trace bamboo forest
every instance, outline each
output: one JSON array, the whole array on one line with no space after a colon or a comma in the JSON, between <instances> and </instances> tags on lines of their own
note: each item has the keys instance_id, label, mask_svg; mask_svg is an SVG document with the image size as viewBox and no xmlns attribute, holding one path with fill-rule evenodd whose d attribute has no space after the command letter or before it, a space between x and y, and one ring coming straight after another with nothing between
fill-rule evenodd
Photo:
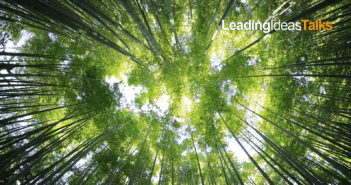
<instances>
[{"instance_id":1,"label":"bamboo forest","mask_svg":"<svg viewBox=\"0 0 351 185\"><path fill-rule=\"evenodd\" d=\"M254 185L275 184L304 185L351 184L351 0L0 0L0 183L5 185L34 184L42 185L47 184L91 185L97 184L156 185L170 184L175 185ZM268 31L260 28L272 24Z\"/></svg>"}]
</instances>

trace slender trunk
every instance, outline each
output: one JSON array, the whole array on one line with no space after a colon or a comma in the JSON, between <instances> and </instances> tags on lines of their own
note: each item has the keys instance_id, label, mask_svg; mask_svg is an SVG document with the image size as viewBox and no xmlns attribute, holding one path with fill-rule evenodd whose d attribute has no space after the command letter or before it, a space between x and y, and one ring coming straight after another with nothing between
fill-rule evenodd
<instances>
[{"instance_id":1,"label":"slender trunk","mask_svg":"<svg viewBox=\"0 0 351 185\"><path fill-rule=\"evenodd\" d=\"M225 178L225 181L227 185L231 184L226 172L224 166L223 168L222 158L220 157L218 149L217 149L219 160L220 158L220 163L222 170L223 173Z\"/></svg>"},{"instance_id":2,"label":"slender trunk","mask_svg":"<svg viewBox=\"0 0 351 185\"><path fill-rule=\"evenodd\" d=\"M158 45L151 34L145 27L141 20L135 11L131 3L127 0L120 0L120 1L126 10L134 21L138 26L140 30L151 46L156 53L159 58L163 61L164 65L166 66L166 65L161 55L161 50L157 49L160 47Z\"/></svg>"},{"instance_id":3,"label":"slender trunk","mask_svg":"<svg viewBox=\"0 0 351 185\"><path fill-rule=\"evenodd\" d=\"M171 150L171 153L172 167L171 166L172 170L172 185L174 185L174 165L173 162L174 164L173 156L173 152L172 147L173 149L172 145L173 147L172 141L170 146Z\"/></svg>"},{"instance_id":4,"label":"slender trunk","mask_svg":"<svg viewBox=\"0 0 351 185\"><path fill-rule=\"evenodd\" d=\"M166 7L169 18L171 24L175 39L176 43L182 52L184 53L184 52L180 43L176 32L174 19L171 7L170 2L169 0L164 0Z\"/></svg>"},{"instance_id":5,"label":"slender trunk","mask_svg":"<svg viewBox=\"0 0 351 185\"><path fill-rule=\"evenodd\" d=\"M246 150L239 140L238 139L231 130L228 126L223 118L219 112L218 112L221 118L234 138L243 150L247 156L248 156L250 160L256 167L268 182L269 184L274 185L274 184L271 180L267 175L256 162Z\"/></svg>"},{"instance_id":6,"label":"slender trunk","mask_svg":"<svg viewBox=\"0 0 351 185\"><path fill-rule=\"evenodd\" d=\"M237 182L235 178L234 177L234 176L228 166L226 161L225 160L221 151L219 148L217 141L214 134L213 135L213 139L214 139L217 152L220 158L222 158L226 167L230 174L233 182L234 182L235 185L237 185ZM228 182L230 183L229 176L228 178ZM220 141L219 139L220 144L223 145Z\"/></svg>"},{"instance_id":7,"label":"slender trunk","mask_svg":"<svg viewBox=\"0 0 351 185\"><path fill-rule=\"evenodd\" d=\"M340 164L336 161L328 157L324 154L323 154L319 151L304 141L293 134L289 131L283 128L276 124L264 117L258 114L245 106L241 104L236 100L238 103L246 109L258 116L270 123L279 129L287 134L292 137L300 143L305 146L318 155L341 172L348 178L351 179L351 172L344 166Z\"/></svg>"},{"instance_id":8,"label":"slender trunk","mask_svg":"<svg viewBox=\"0 0 351 185\"><path fill-rule=\"evenodd\" d=\"M141 156L141 154L142 154L145 143L150 130L151 124L152 119L151 121L150 119L150 123L146 134L144 139L143 144L139 152L139 153L136 163L134 164L134 168L132 174L130 178L129 185L132 185L134 180L136 177L136 170L138 166Z\"/></svg>"},{"instance_id":9,"label":"slender trunk","mask_svg":"<svg viewBox=\"0 0 351 185\"><path fill-rule=\"evenodd\" d=\"M130 38L135 42L141 45L145 48L152 52L153 52L152 49L151 49L144 44L140 41L134 36L131 33L124 29L122 25L117 22L116 22L112 20L95 7L87 3L83 3L82 1L73 0L73 1L81 3L82 7L83 6L92 12L97 15L110 24L119 30L124 34Z\"/></svg>"},{"instance_id":10,"label":"slender trunk","mask_svg":"<svg viewBox=\"0 0 351 185\"><path fill-rule=\"evenodd\" d=\"M218 4L214 13L213 16L210 26L205 39L205 45L207 40L207 39L210 32L215 19L218 11L220 7L221 1L222 0L219 0Z\"/></svg>"},{"instance_id":11,"label":"slender trunk","mask_svg":"<svg viewBox=\"0 0 351 185\"><path fill-rule=\"evenodd\" d=\"M290 174L292 173L290 173L282 166L275 160L272 158L263 150L253 142L250 140L251 143L257 147L260 151L261 152L267 157L276 165L286 174L296 183L299 185L303 185L295 178L296 177ZM292 184L290 181L281 175L279 176L282 176L287 183ZM260 152L256 150L255 150L258 154ZM249 139L248 136L247 139Z\"/></svg>"},{"instance_id":12,"label":"slender trunk","mask_svg":"<svg viewBox=\"0 0 351 185\"><path fill-rule=\"evenodd\" d=\"M159 149L160 144L159 142L157 149L154 159L154 162L151 170L149 179L147 185L150 185L152 176L153 176L153 173L156 162Z\"/></svg>"},{"instance_id":13,"label":"slender trunk","mask_svg":"<svg viewBox=\"0 0 351 185\"><path fill-rule=\"evenodd\" d=\"M157 16L156 11L155 9L153 0L147 0L149 1L149 5L152 13L157 23L160 27L161 33L163 34L164 38L169 46L171 47L171 46L167 38L167 35L164 30L159 19L158 14Z\"/></svg>"},{"instance_id":14,"label":"slender trunk","mask_svg":"<svg viewBox=\"0 0 351 185\"><path fill-rule=\"evenodd\" d=\"M244 185L244 184L240 176L233 163L226 151L226 150L219 137L217 132L216 130L216 134L219 141L220 142L223 149L227 157L227 158L231 165L233 169L241 184Z\"/></svg>"},{"instance_id":15,"label":"slender trunk","mask_svg":"<svg viewBox=\"0 0 351 185\"><path fill-rule=\"evenodd\" d=\"M283 151L282 148L277 145L269 139L256 129L244 120L235 114L237 117L247 125L250 127L257 133L269 144L278 152L277 154L283 157L281 157L281 158L290 165L303 177L304 177L307 182L317 184L321 184L314 176L307 171L307 168L298 161L293 158L290 154Z\"/></svg>"},{"instance_id":16,"label":"slender trunk","mask_svg":"<svg viewBox=\"0 0 351 185\"><path fill-rule=\"evenodd\" d=\"M234 2L234 0L230 0L228 3L228 4L220 20L212 37L210 42L206 48L203 56L199 65L201 65L201 64L203 61L212 43L216 37L217 34L219 29L222 25L224 22L224 21L230 10L231 9Z\"/></svg>"},{"instance_id":17,"label":"slender trunk","mask_svg":"<svg viewBox=\"0 0 351 185\"><path fill-rule=\"evenodd\" d=\"M207 162L209 169L211 180L212 184L216 185L216 183L212 169L210 163L208 159L208 155L209 156L207 152L207 144L206 147L206 156Z\"/></svg>"},{"instance_id":18,"label":"slender trunk","mask_svg":"<svg viewBox=\"0 0 351 185\"><path fill-rule=\"evenodd\" d=\"M261 158L276 172L279 176L283 178L286 182L287 183L290 185L292 185L294 184L290 182L284 175L280 173L280 171L273 166L260 152L256 150L256 148L251 145L254 144L258 149L258 146L253 142L246 136L245 136L247 140L246 141L251 147L252 148L254 149L256 153L258 153Z\"/></svg>"},{"instance_id":19,"label":"slender trunk","mask_svg":"<svg viewBox=\"0 0 351 185\"><path fill-rule=\"evenodd\" d=\"M150 150L150 146L147 153L148 154L146 154L143 166L141 170L141 172L139 176L139 180L138 185L141 185L143 174L144 176L145 170L144 171L146 164L146 163L148 160L148 155Z\"/></svg>"},{"instance_id":20,"label":"slender trunk","mask_svg":"<svg viewBox=\"0 0 351 185\"><path fill-rule=\"evenodd\" d=\"M158 185L160 185L162 176L164 161L164 157L166 146L165 145L166 143L164 139L163 150L163 155L161 165L159 178Z\"/></svg>"},{"instance_id":21,"label":"slender trunk","mask_svg":"<svg viewBox=\"0 0 351 185\"><path fill-rule=\"evenodd\" d=\"M203 177L202 174L201 167L199 161L198 155L194 141L194 140L191 133L189 134L191 134L191 138L193 142L194 147L197 159L199 170L201 179L202 185L204 185Z\"/></svg>"}]
</instances>

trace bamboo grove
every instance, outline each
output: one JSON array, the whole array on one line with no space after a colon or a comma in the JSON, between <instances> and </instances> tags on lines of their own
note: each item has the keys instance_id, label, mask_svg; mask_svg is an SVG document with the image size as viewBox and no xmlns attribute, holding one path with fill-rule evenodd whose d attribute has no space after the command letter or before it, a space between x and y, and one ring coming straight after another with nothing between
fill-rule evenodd
<instances>
[{"instance_id":1,"label":"bamboo grove","mask_svg":"<svg viewBox=\"0 0 351 185\"><path fill-rule=\"evenodd\" d=\"M351 184L351 67L351 2L346 0L245 0L7 0L0 0L1 39L2 51L0 55L0 124L0 184L7 184L173 184L208 184L212 185L229 184L241 185L248 184ZM274 21L298 22L303 20L331 22L334 28L330 31L272 31L267 34L261 31L221 31L222 23L254 21ZM123 96L125 85L143 88L132 103L125 103ZM18 41L24 33L32 34L25 44L12 52L6 49L6 43ZM170 106L163 112L156 102L166 93ZM114 76L119 81L109 84L105 78ZM240 151L247 160L239 160Z\"/></svg>"}]
</instances>

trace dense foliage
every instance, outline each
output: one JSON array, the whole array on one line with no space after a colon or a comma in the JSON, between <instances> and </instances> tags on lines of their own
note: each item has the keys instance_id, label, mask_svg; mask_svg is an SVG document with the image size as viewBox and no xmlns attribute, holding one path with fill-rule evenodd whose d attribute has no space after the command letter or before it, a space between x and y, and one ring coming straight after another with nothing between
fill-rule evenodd
<instances>
[{"instance_id":1,"label":"dense foliage","mask_svg":"<svg viewBox=\"0 0 351 185\"><path fill-rule=\"evenodd\" d=\"M0 0L0 44L4 51L0 52L0 125L0 184L221 184L351 184L351 104L350 95L351 87L350 48L351 3L345 0L293 0L285 1L263 0L129 0ZM282 21L301 22L301 19L318 20L332 23L333 29L329 31L283 30L266 33L262 31L222 30L222 23L254 21ZM126 102L127 86L142 89L132 103ZM9 42L18 42L26 34L28 39L24 45L11 52L6 47ZM159 103L167 96L169 105L167 110L162 110ZM113 77L118 80L111 84L105 80ZM247 160L239 160L239 153L243 153Z\"/></svg>"}]
</instances>

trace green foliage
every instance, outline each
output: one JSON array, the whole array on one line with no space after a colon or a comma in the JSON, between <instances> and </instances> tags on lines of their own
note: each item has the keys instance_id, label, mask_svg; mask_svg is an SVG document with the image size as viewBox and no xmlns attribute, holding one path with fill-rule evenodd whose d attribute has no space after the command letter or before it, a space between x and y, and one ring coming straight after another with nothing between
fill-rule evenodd
<instances>
[{"instance_id":1,"label":"green foliage","mask_svg":"<svg viewBox=\"0 0 351 185\"><path fill-rule=\"evenodd\" d=\"M190 1L138 0L134 1L90 0L64 0L42 1L6 0L0 4L1 14L1 34L0 43L4 48L10 39L16 42L21 39L21 30L35 34L15 54L5 51L1 53L0 99L1 103L0 168L0 184L50 184L230 184L348 184L351 178L350 167L350 73L350 6L349 2L313 1L296 1L282 2L267 0L229 1ZM333 31L279 31L269 34L259 31L226 31L217 26L223 17L226 28L230 22L278 20L284 21L294 18L314 20L325 20L333 23ZM126 94L123 90L127 85L143 88L132 103L126 102ZM161 112L159 99L167 95L169 108ZM111 85L104 80L112 76L119 80ZM225 10L230 10L226 16L222 16Z\"/></svg>"}]
</instances>

